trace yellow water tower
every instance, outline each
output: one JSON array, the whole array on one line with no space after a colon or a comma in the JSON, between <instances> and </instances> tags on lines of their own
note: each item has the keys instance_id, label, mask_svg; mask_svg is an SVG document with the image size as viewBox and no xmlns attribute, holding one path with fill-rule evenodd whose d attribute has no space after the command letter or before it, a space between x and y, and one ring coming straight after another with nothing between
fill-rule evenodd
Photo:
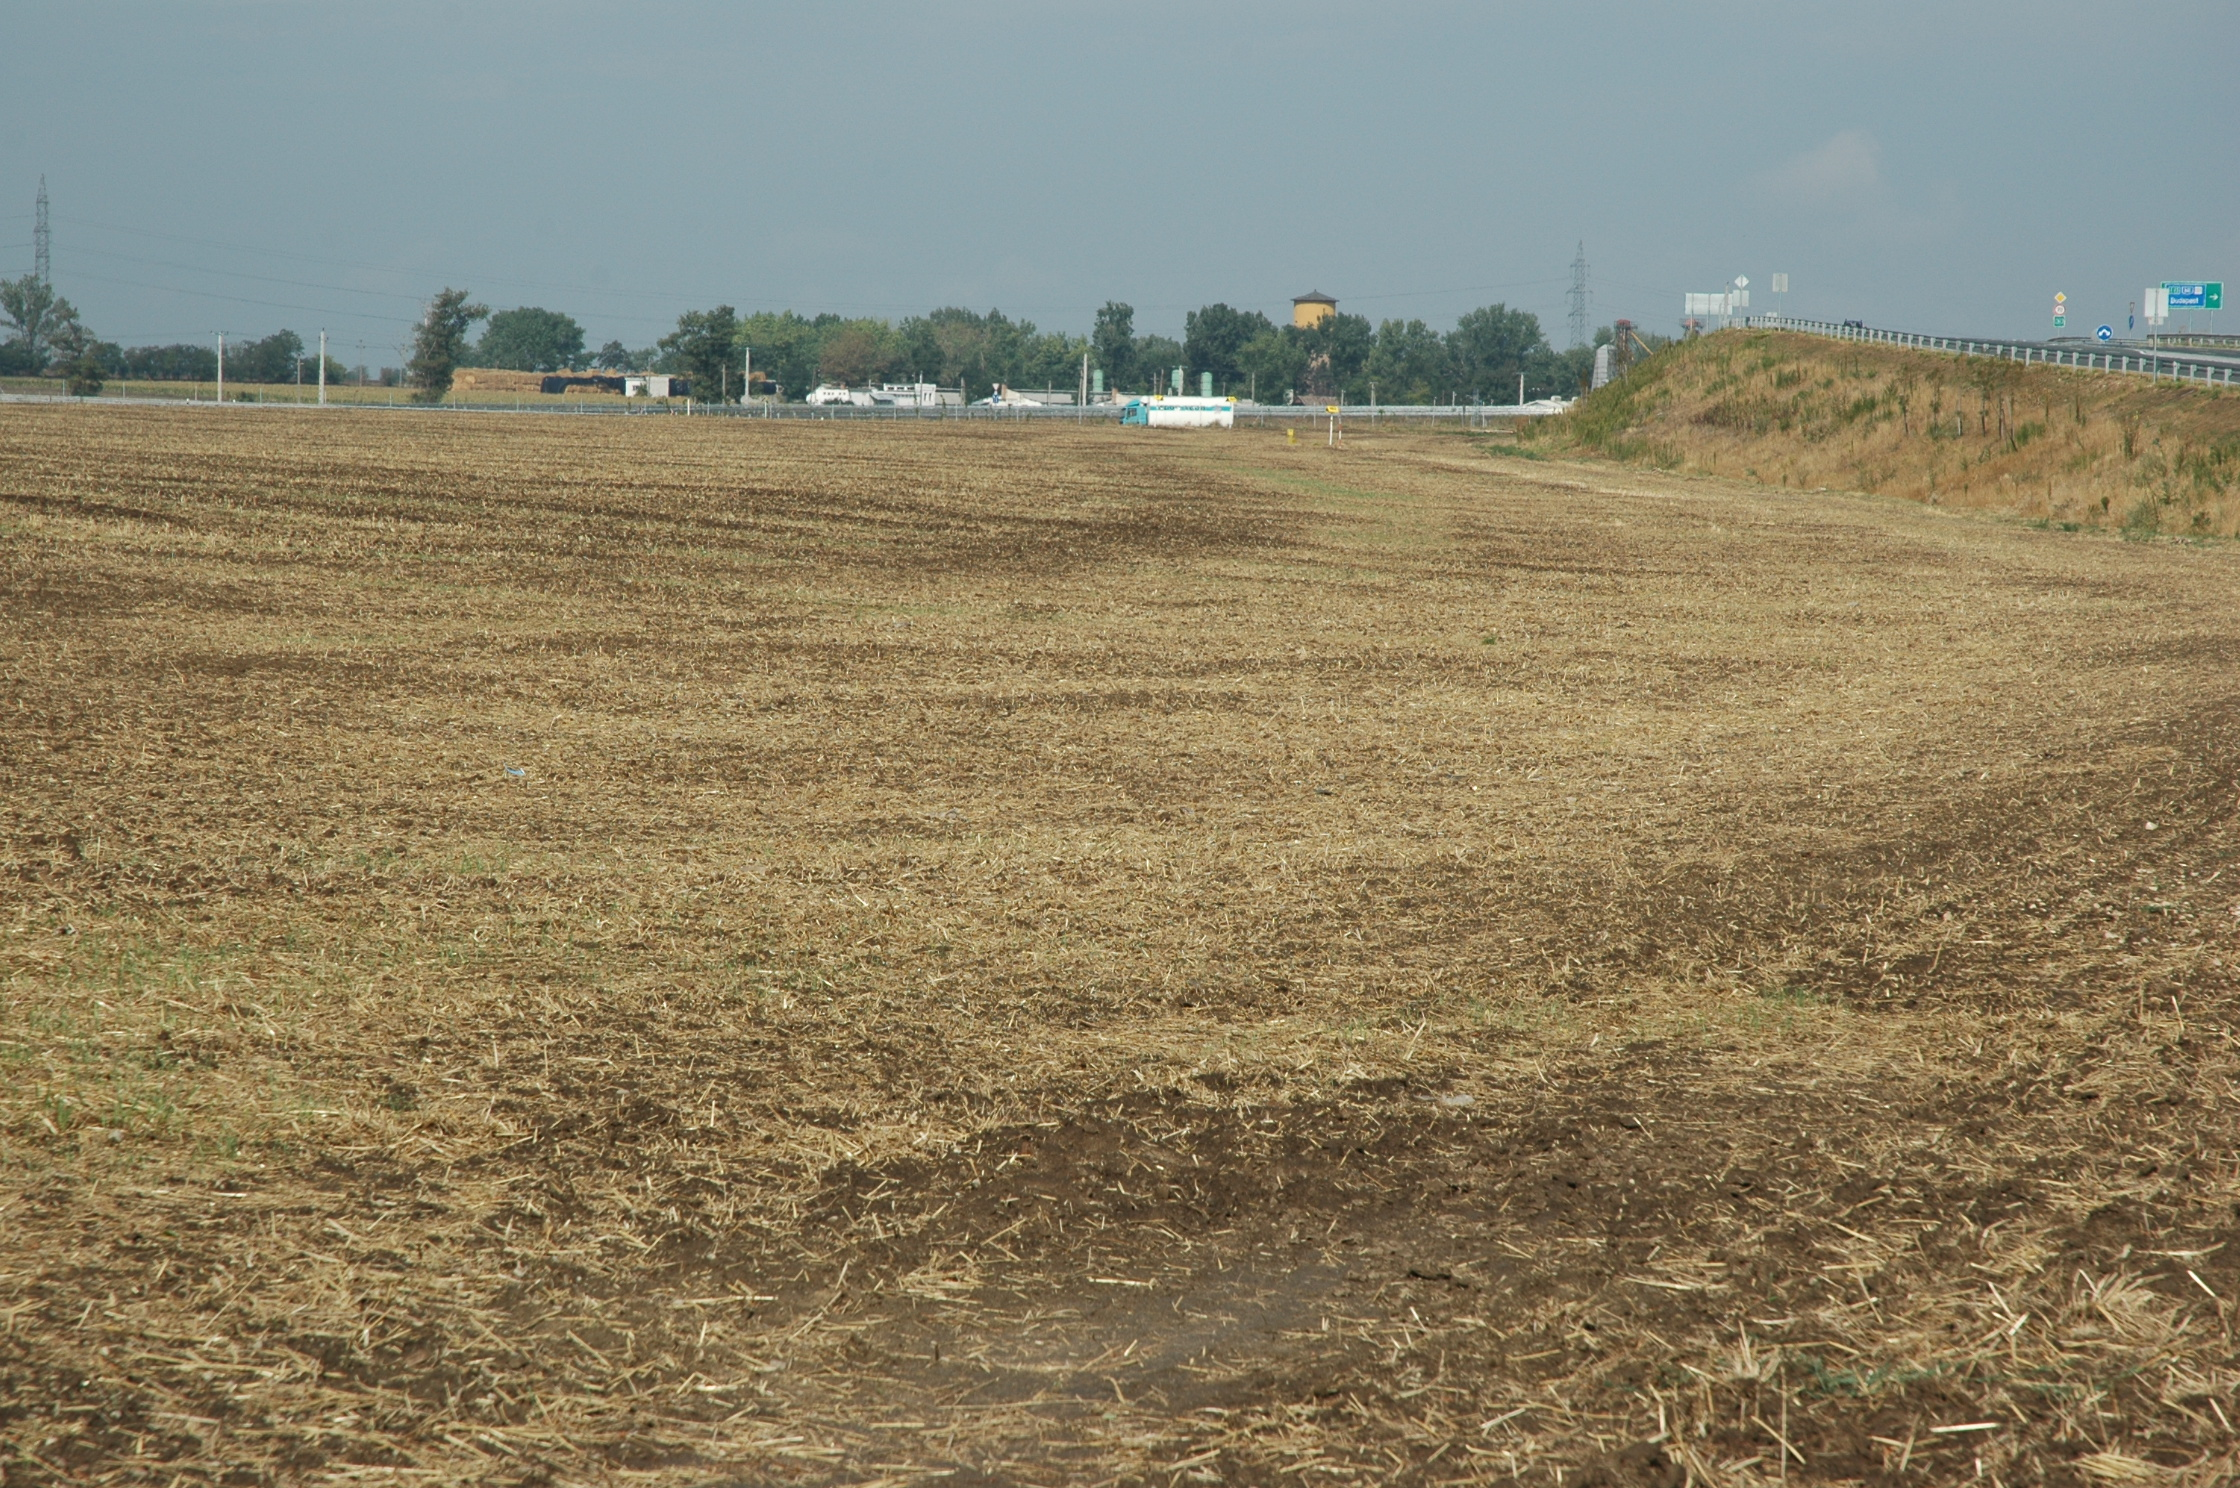
<instances>
[{"instance_id":1,"label":"yellow water tower","mask_svg":"<svg viewBox=\"0 0 2240 1488\"><path fill-rule=\"evenodd\" d=\"M1296 327L1311 329L1336 314L1338 301L1329 296L1316 291L1297 297L1293 300L1292 324Z\"/></svg>"}]
</instances>

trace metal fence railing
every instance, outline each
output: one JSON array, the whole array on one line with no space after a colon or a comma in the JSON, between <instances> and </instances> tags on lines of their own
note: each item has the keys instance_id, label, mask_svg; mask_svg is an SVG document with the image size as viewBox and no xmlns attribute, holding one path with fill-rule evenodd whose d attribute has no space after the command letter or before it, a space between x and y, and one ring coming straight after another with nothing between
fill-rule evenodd
<instances>
[{"instance_id":1,"label":"metal fence railing","mask_svg":"<svg viewBox=\"0 0 2240 1488\"><path fill-rule=\"evenodd\" d=\"M2149 376L2151 380L2191 381L2222 386L2233 385L2240 361L2177 355L2166 349L2122 343L2073 346L2059 343L1944 337L1768 315L1743 318L1741 323L1749 328L1790 330L1848 340L2003 359L2022 363Z\"/></svg>"}]
</instances>

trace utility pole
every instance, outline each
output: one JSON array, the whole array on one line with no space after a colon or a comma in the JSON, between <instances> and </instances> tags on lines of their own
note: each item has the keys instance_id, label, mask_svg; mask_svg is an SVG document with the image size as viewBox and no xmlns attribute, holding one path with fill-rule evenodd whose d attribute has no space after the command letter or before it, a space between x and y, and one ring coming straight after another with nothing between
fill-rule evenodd
<instances>
[{"instance_id":1,"label":"utility pole","mask_svg":"<svg viewBox=\"0 0 2240 1488\"><path fill-rule=\"evenodd\" d=\"M319 334L318 402L320 406L327 406L326 374L327 352L327 333L322 329Z\"/></svg>"},{"instance_id":2,"label":"utility pole","mask_svg":"<svg viewBox=\"0 0 2240 1488\"><path fill-rule=\"evenodd\" d=\"M217 339L216 386L217 402L223 403L223 382L225 347L224 333L219 333Z\"/></svg>"},{"instance_id":3,"label":"utility pole","mask_svg":"<svg viewBox=\"0 0 2240 1488\"><path fill-rule=\"evenodd\" d=\"M1570 344L1575 348L1584 346L1587 341L1588 301L1588 265L1584 255L1584 245L1581 239L1572 267L1572 286L1568 293Z\"/></svg>"},{"instance_id":4,"label":"utility pole","mask_svg":"<svg viewBox=\"0 0 2240 1488\"><path fill-rule=\"evenodd\" d=\"M35 277L44 285L51 285L51 266L48 192L45 179L42 173L36 202L34 235Z\"/></svg>"}]
</instances>

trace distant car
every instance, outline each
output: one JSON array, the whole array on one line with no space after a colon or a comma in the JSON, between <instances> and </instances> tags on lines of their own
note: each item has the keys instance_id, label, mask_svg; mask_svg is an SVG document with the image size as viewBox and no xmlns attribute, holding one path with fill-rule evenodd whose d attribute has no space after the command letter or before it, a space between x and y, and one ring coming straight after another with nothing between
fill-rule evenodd
<instances>
[{"instance_id":1,"label":"distant car","mask_svg":"<svg viewBox=\"0 0 2240 1488\"><path fill-rule=\"evenodd\" d=\"M1856 329L1865 329L1865 323L1861 320L1845 320L1842 324L1845 328Z\"/></svg>"}]
</instances>

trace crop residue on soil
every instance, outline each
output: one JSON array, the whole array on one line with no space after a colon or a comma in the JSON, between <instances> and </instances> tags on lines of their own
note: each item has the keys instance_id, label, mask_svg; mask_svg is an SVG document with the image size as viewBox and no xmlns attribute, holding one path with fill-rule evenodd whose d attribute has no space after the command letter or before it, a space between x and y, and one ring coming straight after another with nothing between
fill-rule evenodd
<instances>
[{"instance_id":1,"label":"crop residue on soil","mask_svg":"<svg viewBox=\"0 0 2240 1488\"><path fill-rule=\"evenodd\" d=\"M1878 500L1500 458L1462 434L1357 435L1341 450L1234 434L10 407L0 439L0 1458L8 1482L944 1482L2215 1483L2232 1475L2240 1264L2232 965L2240 946L2240 627L2231 550L2024 529Z\"/></svg>"}]
</instances>

